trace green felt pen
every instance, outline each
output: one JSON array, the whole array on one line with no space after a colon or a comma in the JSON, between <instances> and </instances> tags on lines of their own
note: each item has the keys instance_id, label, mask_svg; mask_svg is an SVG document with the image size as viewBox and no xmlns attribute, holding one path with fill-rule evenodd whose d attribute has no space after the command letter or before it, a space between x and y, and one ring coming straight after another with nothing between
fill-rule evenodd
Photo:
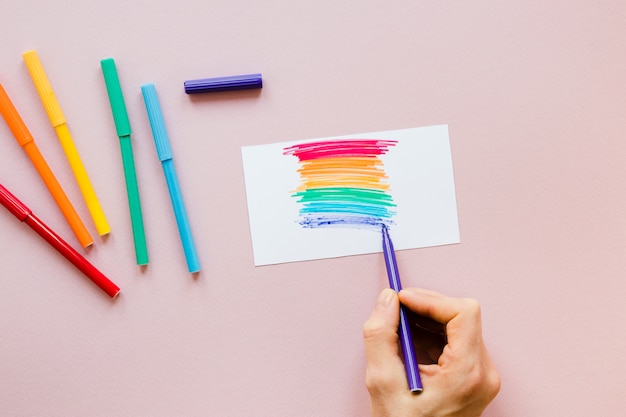
<instances>
[{"instance_id":1,"label":"green felt pen","mask_svg":"<svg viewBox=\"0 0 626 417\"><path fill-rule=\"evenodd\" d=\"M111 58L101 60L101 65L108 94L116 129L120 142L123 165L127 191L137 264L142 265L148 264L148 254L138 187L131 142L131 129L121 88L114 60Z\"/></svg>"}]
</instances>

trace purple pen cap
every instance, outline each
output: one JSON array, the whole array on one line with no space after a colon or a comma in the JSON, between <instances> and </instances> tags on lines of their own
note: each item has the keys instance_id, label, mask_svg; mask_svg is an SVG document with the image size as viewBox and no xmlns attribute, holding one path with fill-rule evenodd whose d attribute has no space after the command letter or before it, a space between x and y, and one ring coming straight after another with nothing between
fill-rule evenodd
<instances>
[{"instance_id":1,"label":"purple pen cap","mask_svg":"<svg viewBox=\"0 0 626 417\"><path fill-rule=\"evenodd\" d=\"M196 94L214 92L236 90L253 89L262 88L262 78L261 74L248 74L246 75L242 75L208 78L192 80L188 80L184 82L184 86L186 94Z\"/></svg>"}]
</instances>

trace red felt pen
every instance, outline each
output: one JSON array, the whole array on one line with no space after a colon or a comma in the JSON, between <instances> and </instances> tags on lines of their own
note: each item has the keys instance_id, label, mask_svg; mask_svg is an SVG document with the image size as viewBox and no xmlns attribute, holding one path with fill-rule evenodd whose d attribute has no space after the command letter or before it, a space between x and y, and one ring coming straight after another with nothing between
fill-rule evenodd
<instances>
[{"instance_id":1,"label":"red felt pen","mask_svg":"<svg viewBox=\"0 0 626 417\"><path fill-rule=\"evenodd\" d=\"M72 247L44 223L33 214L31 210L0 184L0 202L10 212L21 221L25 223L30 227L74 265L112 298L114 298L120 293L120 288L110 280Z\"/></svg>"}]
</instances>

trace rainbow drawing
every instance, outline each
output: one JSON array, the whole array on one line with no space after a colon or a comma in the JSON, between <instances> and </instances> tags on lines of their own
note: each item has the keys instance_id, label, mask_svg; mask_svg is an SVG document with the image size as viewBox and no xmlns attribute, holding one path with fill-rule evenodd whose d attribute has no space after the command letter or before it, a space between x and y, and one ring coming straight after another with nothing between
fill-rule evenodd
<instances>
[{"instance_id":1,"label":"rainbow drawing","mask_svg":"<svg viewBox=\"0 0 626 417\"><path fill-rule=\"evenodd\" d=\"M380 156L386 153L398 141L390 140L362 139L338 139L304 143L284 148L283 154L297 157L300 165L298 171L301 183L291 195L301 206L299 212L299 222L302 227L308 228L331 227L371 227L380 228L382 224L393 224L392 217L397 213L393 210L396 206L390 193L390 189Z\"/></svg>"}]
</instances>

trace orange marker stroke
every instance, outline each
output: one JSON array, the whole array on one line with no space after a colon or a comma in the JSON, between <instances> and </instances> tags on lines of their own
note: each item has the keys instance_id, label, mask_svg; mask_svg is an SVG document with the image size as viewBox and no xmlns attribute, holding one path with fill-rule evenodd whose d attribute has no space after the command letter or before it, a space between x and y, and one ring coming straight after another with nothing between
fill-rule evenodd
<instances>
[{"instance_id":1,"label":"orange marker stroke","mask_svg":"<svg viewBox=\"0 0 626 417\"><path fill-rule=\"evenodd\" d=\"M383 164L375 158L349 157L341 158L332 158L308 160L303 162L301 167L298 171L302 180L301 185L295 191L303 191L313 188L336 187L348 187L373 189L385 191L389 189L389 185L382 181L387 178L386 172L378 167Z\"/></svg>"},{"instance_id":2,"label":"orange marker stroke","mask_svg":"<svg viewBox=\"0 0 626 417\"><path fill-rule=\"evenodd\" d=\"M18 143L24 150L31 160L74 233L82 246L86 247L93 244L93 239L86 228L55 176L34 142L34 139L30 132L21 118L2 85L0 83L0 112L8 125Z\"/></svg>"}]
</instances>

